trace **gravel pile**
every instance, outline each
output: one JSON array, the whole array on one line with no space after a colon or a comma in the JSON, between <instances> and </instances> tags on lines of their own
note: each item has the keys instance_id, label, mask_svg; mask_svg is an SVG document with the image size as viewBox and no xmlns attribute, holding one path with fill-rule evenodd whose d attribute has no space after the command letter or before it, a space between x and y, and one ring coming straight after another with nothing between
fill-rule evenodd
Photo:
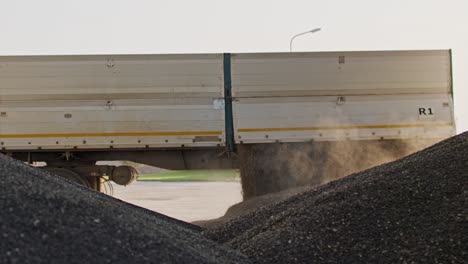
<instances>
[{"instance_id":1,"label":"gravel pile","mask_svg":"<svg viewBox=\"0 0 468 264\"><path fill-rule=\"evenodd\" d=\"M464 133L400 160L382 165L309 190L291 197L280 203L264 207L256 211L204 232L206 237L225 244L246 254L256 263L468 263L468 133Z\"/></svg>"},{"instance_id":2,"label":"gravel pile","mask_svg":"<svg viewBox=\"0 0 468 264\"><path fill-rule=\"evenodd\" d=\"M225 214L221 217L215 219L195 221L191 223L195 225L205 228L212 228L218 225L226 223L232 219L238 217L248 214L265 206L278 203L292 196L309 189L308 187L296 187L279 192L260 196L254 197L249 199L233 205L229 207Z\"/></svg>"},{"instance_id":3,"label":"gravel pile","mask_svg":"<svg viewBox=\"0 0 468 264\"><path fill-rule=\"evenodd\" d=\"M198 232L200 228L123 202L100 193L95 192L19 162L0 154L0 263L248 263L246 257L202 237Z\"/></svg>"}]
</instances>

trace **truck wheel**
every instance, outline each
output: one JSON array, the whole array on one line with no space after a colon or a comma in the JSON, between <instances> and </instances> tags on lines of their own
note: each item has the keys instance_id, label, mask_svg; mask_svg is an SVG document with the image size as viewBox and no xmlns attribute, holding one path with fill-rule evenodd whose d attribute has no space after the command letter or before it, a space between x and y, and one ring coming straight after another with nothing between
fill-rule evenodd
<instances>
[{"instance_id":1,"label":"truck wheel","mask_svg":"<svg viewBox=\"0 0 468 264\"><path fill-rule=\"evenodd\" d=\"M321 183L324 168L320 164L323 157L322 153L325 149L317 146L313 146L312 143L302 143L298 144L294 143L279 143L275 144L247 144L239 145L238 149L241 180L243 195L244 200L254 197L276 192L294 187L306 185L315 185Z\"/></svg>"},{"instance_id":2,"label":"truck wheel","mask_svg":"<svg viewBox=\"0 0 468 264\"><path fill-rule=\"evenodd\" d=\"M53 167L45 167L44 170L47 171L52 174L59 176L68 180L82 185L90 188L91 186L88 180L77 173L71 170L63 168Z\"/></svg>"}]
</instances>

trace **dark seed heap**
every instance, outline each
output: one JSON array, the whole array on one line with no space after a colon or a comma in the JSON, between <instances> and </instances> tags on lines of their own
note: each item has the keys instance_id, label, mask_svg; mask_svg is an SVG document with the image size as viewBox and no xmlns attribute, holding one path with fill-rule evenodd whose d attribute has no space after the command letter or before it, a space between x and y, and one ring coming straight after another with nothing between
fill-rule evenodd
<instances>
[{"instance_id":1,"label":"dark seed heap","mask_svg":"<svg viewBox=\"0 0 468 264\"><path fill-rule=\"evenodd\" d=\"M245 263L249 261L240 254L225 248L199 235L199 228L191 225L123 202L90 190L26 165L0 154L0 263Z\"/></svg>"},{"instance_id":2,"label":"dark seed heap","mask_svg":"<svg viewBox=\"0 0 468 264\"><path fill-rule=\"evenodd\" d=\"M295 187L297 188L292 188L278 192L255 197L249 199L233 205L227 209L226 213L222 216L216 219L207 220L203 220L192 222L192 224L199 226L202 228L212 228L218 225L224 224L234 218L251 213L253 211L257 210L262 207L273 204L278 203L292 196L309 189L309 187Z\"/></svg>"},{"instance_id":3,"label":"dark seed heap","mask_svg":"<svg viewBox=\"0 0 468 264\"><path fill-rule=\"evenodd\" d=\"M257 263L468 263L468 133L464 133L400 160L382 165L306 191L277 204L270 205L204 232L204 236L239 250Z\"/></svg>"}]
</instances>

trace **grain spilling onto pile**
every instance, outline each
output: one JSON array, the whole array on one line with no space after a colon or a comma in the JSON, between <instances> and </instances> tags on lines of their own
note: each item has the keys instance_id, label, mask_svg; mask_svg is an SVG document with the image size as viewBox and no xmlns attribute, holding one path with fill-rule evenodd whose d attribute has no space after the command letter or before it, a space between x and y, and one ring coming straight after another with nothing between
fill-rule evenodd
<instances>
[{"instance_id":1,"label":"grain spilling onto pile","mask_svg":"<svg viewBox=\"0 0 468 264\"><path fill-rule=\"evenodd\" d=\"M431 147L402 159L363 171L318 187L311 187L306 191L291 197L280 203L270 205L204 232L205 236L246 254L256 263L468 263L468 132L438 143Z\"/></svg>"}]
</instances>

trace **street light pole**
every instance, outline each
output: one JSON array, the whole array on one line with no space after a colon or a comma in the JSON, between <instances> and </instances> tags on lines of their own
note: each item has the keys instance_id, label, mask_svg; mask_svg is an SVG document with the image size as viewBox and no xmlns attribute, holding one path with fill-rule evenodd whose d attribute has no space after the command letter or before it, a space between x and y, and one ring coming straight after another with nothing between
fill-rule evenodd
<instances>
[{"instance_id":1,"label":"street light pole","mask_svg":"<svg viewBox=\"0 0 468 264\"><path fill-rule=\"evenodd\" d=\"M293 40L297 37L305 34L318 32L319 30L320 32L321 28L317 28L301 33L297 34L292 37L290 41L290 52L292 52L292 48Z\"/></svg>"}]
</instances>

